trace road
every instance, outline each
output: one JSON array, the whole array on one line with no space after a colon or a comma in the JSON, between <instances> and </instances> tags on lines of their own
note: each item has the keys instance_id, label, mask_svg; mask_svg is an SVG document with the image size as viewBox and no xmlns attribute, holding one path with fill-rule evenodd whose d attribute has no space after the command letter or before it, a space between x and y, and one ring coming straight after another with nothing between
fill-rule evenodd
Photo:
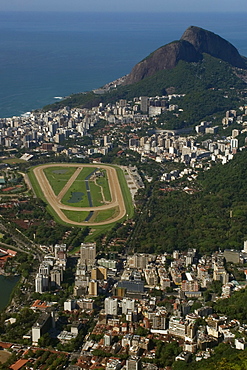
<instances>
[{"instance_id":1,"label":"road","mask_svg":"<svg viewBox=\"0 0 247 370\"><path fill-rule=\"evenodd\" d=\"M78 167L80 168L77 168L73 175L70 178L64 187L60 192L58 195L58 198L61 203L61 201L62 199L69 189L78 176L82 169L82 167Z\"/></svg>"},{"instance_id":2,"label":"road","mask_svg":"<svg viewBox=\"0 0 247 370\"><path fill-rule=\"evenodd\" d=\"M87 226L106 225L118 221L124 217L126 213L126 210L124 201L116 170L115 168L108 166L99 164L95 165L83 164L47 164L35 168L33 171L41 189L45 197L49 203L61 219L65 222L74 225ZM104 169L107 173L109 186L111 194L112 201L109 203L101 206L95 207L78 207L68 206L61 203L63 197L67 190L68 190L79 174L83 167L95 167ZM115 207L119 207L119 211L118 215L110 220L103 221L98 223L87 221L89 222L77 222L69 220L66 216L61 210L80 211L103 211ZM44 169L48 167L77 167L77 169L60 193L56 196L51 186L44 173Z\"/></svg>"}]
</instances>

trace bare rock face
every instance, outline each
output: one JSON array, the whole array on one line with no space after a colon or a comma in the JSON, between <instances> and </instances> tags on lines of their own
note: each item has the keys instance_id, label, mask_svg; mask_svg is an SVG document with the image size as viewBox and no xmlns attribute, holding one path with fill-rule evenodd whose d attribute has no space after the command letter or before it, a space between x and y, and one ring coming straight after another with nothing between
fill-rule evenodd
<instances>
[{"instance_id":1,"label":"bare rock face","mask_svg":"<svg viewBox=\"0 0 247 370\"><path fill-rule=\"evenodd\" d=\"M246 68L245 62L235 47L230 43L221 37L212 32L203 29L195 26L190 26L184 33L181 38L181 40L185 40L192 44L199 53L205 53L209 54L214 57L221 59L227 62L233 66L240 68Z\"/></svg>"},{"instance_id":2,"label":"bare rock face","mask_svg":"<svg viewBox=\"0 0 247 370\"><path fill-rule=\"evenodd\" d=\"M139 81L146 77L154 75L157 72L164 69L171 69L175 67L180 59L189 62L197 62L202 59L202 55L196 51L192 44L183 40L179 41L175 41L162 47L158 49L134 67L131 72L126 79L125 84L131 84Z\"/></svg>"},{"instance_id":3,"label":"bare rock face","mask_svg":"<svg viewBox=\"0 0 247 370\"><path fill-rule=\"evenodd\" d=\"M184 33L179 41L175 41L160 48L155 51L142 61L137 64L126 78L123 84L131 84L140 81L145 78L153 75L157 72L164 69L173 69L178 63L181 60L188 62L197 62L203 59L203 53L207 53L214 57L218 58L231 64L232 66L240 68L246 68L245 58L240 55L235 47L227 41L214 33L195 26L190 26Z\"/></svg>"}]
</instances>

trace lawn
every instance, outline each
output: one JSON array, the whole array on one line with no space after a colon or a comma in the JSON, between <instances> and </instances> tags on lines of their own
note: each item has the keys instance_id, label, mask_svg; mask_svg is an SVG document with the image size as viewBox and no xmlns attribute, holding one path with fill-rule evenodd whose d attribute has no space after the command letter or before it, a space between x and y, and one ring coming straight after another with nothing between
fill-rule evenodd
<instances>
[{"instance_id":1,"label":"lawn","mask_svg":"<svg viewBox=\"0 0 247 370\"><path fill-rule=\"evenodd\" d=\"M84 222L86 218L89 214L89 212L85 211L73 211L63 210L63 212L68 219L75 222Z\"/></svg>"},{"instance_id":2,"label":"lawn","mask_svg":"<svg viewBox=\"0 0 247 370\"><path fill-rule=\"evenodd\" d=\"M126 212L127 218L132 218L134 214L134 208L132 198L123 172L121 168L117 167L115 167L117 172L118 177L124 200L126 209Z\"/></svg>"},{"instance_id":3,"label":"lawn","mask_svg":"<svg viewBox=\"0 0 247 370\"><path fill-rule=\"evenodd\" d=\"M34 173L33 172L33 168L31 168L28 173L28 176L30 181L32 185L33 190L36 196L41 199L45 202L47 203L47 201L42 191Z\"/></svg>"},{"instance_id":4,"label":"lawn","mask_svg":"<svg viewBox=\"0 0 247 370\"><path fill-rule=\"evenodd\" d=\"M84 167L80 173L77 178L78 179L76 180L85 181L87 177L91 174L93 174L94 171L97 170L97 167Z\"/></svg>"},{"instance_id":5,"label":"lawn","mask_svg":"<svg viewBox=\"0 0 247 370\"><path fill-rule=\"evenodd\" d=\"M90 220L92 221L96 223L97 223L112 219L114 217L116 217L119 212L119 207L115 207L102 211L98 211L94 213L97 215Z\"/></svg>"},{"instance_id":6,"label":"lawn","mask_svg":"<svg viewBox=\"0 0 247 370\"><path fill-rule=\"evenodd\" d=\"M89 207L89 203L87 193L86 185L85 181L77 180L74 181L74 182L66 193L61 201L63 204L75 207Z\"/></svg>"},{"instance_id":7,"label":"lawn","mask_svg":"<svg viewBox=\"0 0 247 370\"><path fill-rule=\"evenodd\" d=\"M26 163L28 162L24 160L16 157L14 158L10 158L2 159L1 161L2 163L11 164L22 163Z\"/></svg>"},{"instance_id":8,"label":"lawn","mask_svg":"<svg viewBox=\"0 0 247 370\"><path fill-rule=\"evenodd\" d=\"M133 217L134 213L134 208L130 192L123 172L122 169L116 166L111 167L115 167L117 172L119 181L124 199L125 202L126 212L129 218ZM102 234L104 234L110 230L115 226L116 222L114 222L109 224L101 226L97 226L97 224L91 229L92 231L85 239L86 244L87 243L94 242L97 237ZM99 220L102 216L98 213L97 218L97 222L99 222ZM120 221L117 222L121 222L121 219Z\"/></svg>"},{"instance_id":9,"label":"lawn","mask_svg":"<svg viewBox=\"0 0 247 370\"><path fill-rule=\"evenodd\" d=\"M104 204L101 191L101 187L98 185L93 181L89 181L90 192L93 206L96 207Z\"/></svg>"},{"instance_id":10,"label":"lawn","mask_svg":"<svg viewBox=\"0 0 247 370\"><path fill-rule=\"evenodd\" d=\"M88 207L90 206L87 193L86 183L85 181L87 178L90 179L90 175L98 168L94 167L84 167L63 198L62 203L66 205L72 205L75 207ZM102 205L101 200L102 202L102 195L97 195L100 191L100 187L93 185L91 186L92 183L89 179L89 186L91 191L90 191L92 199L93 205L94 206Z\"/></svg>"},{"instance_id":11,"label":"lawn","mask_svg":"<svg viewBox=\"0 0 247 370\"><path fill-rule=\"evenodd\" d=\"M44 169L44 172L55 194L57 196L77 169L76 167L57 167L53 166L55 167L48 167Z\"/></svg>"},{"instance_id":12,"label":"lawn","mask_svg":"<svg viewBox=\"0 0 247 370\"><path fill-rule=\"evenodd\" d=\"M11 353L5 350L0 350L0 363L5 363L9 358L10 356L11 358Z\"/></svg>"},{"instance_id":13,"label":"lawn","mask_svg":"<svg viewBox=\"0 0 247 370\"><path fill-rule=\"evenodd\" d=\"M94 212L92 217L87 221L89 222L93 222L97 223L109 220L116 216L119 211L119 207L115 207L110 209L102 211L96 211ZM84 222L87 217L89 214L89 212L83 211L71 211L63 210L63 213L67 216L69 220L76 222Z\"/></svg>"},{"instance_id":14,"label":"lawn","mask_svg":"<svg viewBox=\"0 0 247 370\"><path fill-rule=\"evenodd\" d=\"M91 228L91 233L85 238L84 242L86 243L90 243L95 241L95 240L99 235L107 233L110 229L111 230L113 226L114 228L115 222L105 225L99 226L97 226L97 224Z\"/></svg>"},{"instance_id":15,"label":"lawn","mask_svg":"<svg viewBox=\"0 0 247 370\"><path fill-rule=\"evenodd\" d=\"M96 180L97 184L103 188L103 192L105 199L106 202L111 202L112 199L111 196L108 180L107 175L106 169L101 172L104 173L104 176L101 177Z\"/></svg>"}]
</instances>

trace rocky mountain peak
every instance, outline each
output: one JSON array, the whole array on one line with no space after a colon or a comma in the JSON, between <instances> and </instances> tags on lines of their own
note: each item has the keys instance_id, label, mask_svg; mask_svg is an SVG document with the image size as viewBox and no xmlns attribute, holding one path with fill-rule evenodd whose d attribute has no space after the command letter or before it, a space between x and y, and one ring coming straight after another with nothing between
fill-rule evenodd
<instances>
[{"instance_id":1,"label":"rocky mountain peak","mask_svg":"<svg viewBox=\"0 0 247 370\"><path fill-rule=\"evenodd\" d=\"M199 53L205 53L209 54L214 57L221 59L236 67L242 68L246 68L245 62L235 47L229 42L218 35L210 31L208 31L199 27L193 26L189 26L184 33L181 38L181 40L184 40L192 44Z\"/></svg>"},{"instance_id":2,"label":"rocky mountain peak","mask_svg":"<svg viewBox=\"0 0 247 370\"><path fill-rule=\"evenodd\" d=\"M125 79L124 84L131 84L140 81L145 78L153 75L160 70L175 68L178 63L181 60L188 62L197 62L203 59L203 53L206 53L212 56L220 59L230 64L235 67L247 69L247 65L244 57L241 56L233 45L221 37L210 31L205 30L199 27L194 26L190 26L184 33L179 41L175 41L159 48L142 61L135 65L130 74Z\"/></svg>"}]
</instances>

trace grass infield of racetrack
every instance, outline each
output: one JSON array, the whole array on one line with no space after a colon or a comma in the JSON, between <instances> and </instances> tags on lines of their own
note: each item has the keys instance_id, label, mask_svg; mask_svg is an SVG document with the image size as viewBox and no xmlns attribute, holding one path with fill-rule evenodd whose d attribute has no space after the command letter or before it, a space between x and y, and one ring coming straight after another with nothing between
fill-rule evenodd
<instances>
[{"instance_id":1,"label":"grass infield of racetrack","mask_svg":"<svg viewBox=\"0 0 247 370\"><path fill-rule=\"evenodd\" d=\"M64 196L61 201L62 204L72 206L76 208L77 207L89 207L89 204L87 195L87 191L85 181L81 181L76 179L68 190ZM77 202L73 202L73 198L76 198L72 195L77 193L79 198ZM78 195L81 194L81 196Z\"/></svg>"},{"instance_id":2,"label":"grass infield of racetrack","mask_svg":"<svg viewBox=\"0 0 247 370\"><path fill-rule=\"evenodd\" d=\"M64 168L53 166L55 167L48 167L44 169L44 173L50 184L53 190L55 195L58 195L62 189L63 189L67 182L74 173L76 171L76 167L64 167Z\"/></svg>"},{"instance_id":3,"label":"grass infield of racetrack","mask_svg":"<svg viewBox=\"0 0 247 370\"><path fill-rule=\"evenodd\" d=\"M127 218L132 218L134 213L134 209L132 200L130 192L122 169L116 166L112 165L116 170L125 204L126 212L126 216L118 222L120 222ZM64 224L71 227L72 225L62 221L54 210L49 204L46 199L37 181L32 169L31 168L28 174L30 180L32 184L33 189L37 197L41 198L47 205L48 212L52 215L56 222ZM86 239L87 242L92 241L99 235L111 229L117 222L113 222L106 225L97 225L97 223L93 226L91 226L92 231ZM117 210L109 212L112 209L98 212L95 218L97 222L111 218L113 214ZM108 180L106 185L99 184L104 188L105 199L108 200L110 195ZM79 223L83 217L87 217L88 212L80 212ZM75 211L70 211L73 212L71 221L78 221L78 214L76 219ZM92 165L89 172L91 174L92 170L98 166ZM52 171L56 170L56 162L52 168L51 166ZM68 163L65 163L66 167L70 167ZM99 178L98 181L100 181L104 178ZM82 226L74 225L80 227L86 227ZM72 171L70 177L74 171L73 172ZM109 192L107 196L107 191ZM69 211L64 211L68 213ZM61 168L57 167L58 168L61 170Z\"/></svg>"},{"instance_id":4,"label":"grass infield of racetrack","mask_svg":"<svg viewBox=\"0 0 247 370\"><path fill-rule=\"evenodd\" d=\"M102 172L104 175L96 180L96 183L103 188L103 192L105 197L105 201L108 202L109 202L113 199L111 199L111 195L108 181L107 179L107 175L106 170L102 170Z\"/></svg>"},{"instance_id":5,"label":"grass infield of racetrack","mask_svg":"<svg viewBox=\"0 0 247 370\"><path fill-rule=\"evenodd\" d=\"M103 211L95 211L94 210L93 215L90 219L91 222L95 222L97 226L97 222L99 222L112 219L119 212L119 208L118 207L114 207ZM63 210L63 212L71 221L80 222L84 222L86 218L89 214L89 212Z\"/></svg>"},{"instance_id":6,"label":"grass infield of racetrack","mask_svg":"<svg viewBox=\"0 0 247 370\"><path fill-rule=\"evenodd\" d=\"M84 222L86 218L89 214L89 212L85 211L77 211L63 210L62 212L64 213L69 220L77 222Z\"/></svg>"},{"instance_id":7,"label":"grass infield of racetrack","mask_svg":"<svg viewBox=\"0 0 247 370\"><path fill-rule=\"evenodd\" d=\"M88 179L89 188L93 206L96 207L100 206L104 204L102 195L101 190L103 190L105 200L109 199L109 191L108 193L109 185L107 189L106 183L108 184L107 177L103 183L104 186L101 186L97 180L100 180L101 178L98 179L93 177L93 172L97 171L97 167L84 167L61 200L62 204L75 207L90 207L87 194L86 183L86 178L91 175ZM49 176L46 176L55 194L58 195L59 193L73 174L77 168L73 171L67 171L70 175L62 174L62 169L59 171L57 169L53 170L53 167L49 169ZM63 187L60 187L60 191L55 192L59 179L59 177L63 177ZM56 175L60 171L59 176Z\"/></svg>"}]
</instances>

